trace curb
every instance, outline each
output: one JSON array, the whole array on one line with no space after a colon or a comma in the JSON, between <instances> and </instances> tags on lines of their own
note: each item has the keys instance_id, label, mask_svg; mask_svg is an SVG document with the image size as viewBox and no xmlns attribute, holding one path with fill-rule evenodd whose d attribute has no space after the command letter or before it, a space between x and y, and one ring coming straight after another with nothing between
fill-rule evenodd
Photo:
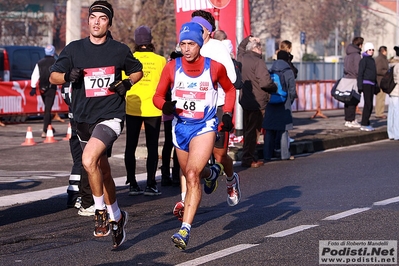
<instances>
[{"instance_id":1,"label":"curb","mask_svg":"<svg viewBox=\"0 0 399 266\"><path fill-rule=\"evenodd\" d=\"M331 149L348 146L365 143L372 142L380 140L388 139L388 136L386 130L382 130L378 131L368 132L365 134L348 135L346 136L327 139L321 139L307 140L295 141L291 143L290 148L291 155L298 155L308 153L313 153L326 150ZM238 146L229 148L228 154L235 161L241 161L242 155L242 147L236 147ZM259 159L263 159L263 144L258 144L256 148L258 153Z\"/></svg>"},{"instance_id":2,"label":"curb","mask_svg":"<svg viewBox=\"0 0 399 266\"><path fill-rule=\"evenodd\" d=\"M321 139L322 138L317 138L310 140L303 140L295 141L290 144L290 149L291 155L298 155L308 153L313 153L330 149L365 143L372 142L380 140L388 139L388 136L385 128L383 129L370 132L364 132L361 134L348 134L344 136L340 137L327 138ZM229 147L228 154L234 161L241 161L242 155L242 144L238 143L233 147ZM146 159L147 155L147 147L139 145L136 150L136 159ZM263 159L263 142L262 144L258 144L256 148L258 153L259 159ZM159 153L159 157L161 160L162 148L163 143L159 144L161 145L158 148Z\"/></svg>"}]
</instances>

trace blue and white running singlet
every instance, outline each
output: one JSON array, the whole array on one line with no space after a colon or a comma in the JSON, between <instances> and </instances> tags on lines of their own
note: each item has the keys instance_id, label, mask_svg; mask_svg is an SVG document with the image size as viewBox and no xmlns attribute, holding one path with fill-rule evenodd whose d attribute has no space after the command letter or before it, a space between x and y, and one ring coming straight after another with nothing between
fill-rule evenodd
<instances>
[{"instance_id":1,"label":"blue and white running singlet","mask_svg":"<svg viewBox=\"0 0 399 266\"><path fill-rule=\"evenodd\" d=\"M183 150L188 151L188 146L192 138L201 134L212 131L217 132L218 120L216 116L217 106L216 108L218 91L213 85L210 70L210 65L211 59L205 57L204 71L197 77L189 77L184 71L182 65L181 58L176 58L176 66L174 86L171 91L172 95L172 101L176 100L176 113L173 122L173 142L175 146Z\"/></svg>"}]
</instances>

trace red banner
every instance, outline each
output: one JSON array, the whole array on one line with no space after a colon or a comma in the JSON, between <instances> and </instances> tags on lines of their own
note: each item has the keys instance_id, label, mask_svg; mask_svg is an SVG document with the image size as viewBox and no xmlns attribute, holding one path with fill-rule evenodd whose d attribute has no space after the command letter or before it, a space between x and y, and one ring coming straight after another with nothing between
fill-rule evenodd
<instances>
[{"instance_id":1,"label":"red banner","mask_svg":"<svg viewBox=\"0 0 399 266\"><path fill-rule=\"evenodd\" d=\"M39 92L37 89L37 95L31 96L29 94L31 90L30 80L24 80L22 81L0 82L0 114L35 114L44 113L44 109L45 107ZM60 88L57 91L52 109L53 112L68 113L68 107L62 98Z\"/></svg>"},{"instance_id":2,"label":"red banner","mask_svg":"<svg viewBox=\"0 0 399 266\"><path fill-rule=\"evenodd\" d=\"M179 32L182 24L190 21L192 12L196 10L205 10L212 13L216 20L218 15L219 20L219 29L225 31L228 37L232 42L234 49L233 51L236 51L236 24L237 20L236 15L236 2L238 1L232 0L224 9L215 9L208 0L175 0L176 31L176 36L179 36ZM244 27L243 28L243 38L247 37L251 33L250 28L250 18L249 5L248 0L242 0L244 9L243 12ZM219 14L215 14L218 12Z\"/></svg>"}]
</instances>

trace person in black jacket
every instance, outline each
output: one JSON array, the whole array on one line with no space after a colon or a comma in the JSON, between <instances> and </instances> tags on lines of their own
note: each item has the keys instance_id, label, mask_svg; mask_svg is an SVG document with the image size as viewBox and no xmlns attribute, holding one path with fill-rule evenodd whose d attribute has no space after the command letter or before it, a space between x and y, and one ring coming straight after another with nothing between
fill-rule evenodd
<instances>
[{"instance_id":1,"label":"person in black jacket","mask_svg":"<svg viewBox=\"0 0 399 266\"><path fill-rule=\"evenodd\" d=\"M370 117L372 112L373 106L373 101L375 89L377 82L377 75L375 62L373 58L374 50L373 44L368 42L364 44L364 51L362 55L363 57L359 63L359 69L358 76L357 80L358 90L361 94L363 91L364 105L362 115L361 125L360 130L365 131L373 131L374 129L370 124Z\"/></svg>"},{"instance_id":2,"label":"person in black jacket","mask_svg":"<svg viewBox=\"0 0 399 266\"><path fill-rule=\"evenodd\" d=\"M52 45L47 45L45 48L45 57L38 61L31 76L31 86L32 88L30 94L32 96L36 95L36 86L39 86L40 93L45 106L43 122L43 131L41 137L45 138L46 136L48 125L51 125L51 121L52 119L51 115L51 111L54 101L57 89L57 85L50 84L49 80L50 72L50 67L54 64L55 60L54 56L55 52L55 47Z\"/></svg>"}]
</instances>

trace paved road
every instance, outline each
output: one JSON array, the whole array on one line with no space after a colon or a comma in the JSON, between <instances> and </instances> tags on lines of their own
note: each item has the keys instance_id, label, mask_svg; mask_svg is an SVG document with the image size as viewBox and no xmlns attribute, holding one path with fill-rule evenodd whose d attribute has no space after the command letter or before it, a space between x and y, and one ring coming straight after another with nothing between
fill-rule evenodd
<instances>
[{"instance_id":1,"label":"paved road","mask_svg":"<svg viewBox=\"0 0 399 266\"><path fill-rule=\"evenodd\" d=\"M179 188L163 188L163 195L159 197L128 197L126 186L119 186L118 201L121 207L129 212L128 235L127 242L117 250L111 250L111 238L95 239L92 235L93 222L91 217L79 217L74 209L65 209L65 198L56 197L41 201L0 208L0 227L1 233L0 265L115 265L233 265L318 265L318 240L393 240L397 240L399 235L397 220L399 209L399 199L396 158L399 148L399 142L386 140L377 142L300 156L293 161L275 161L257 169L244 169L237 167L242 179L243 202L234 207L228 207L225 200L224 177L221 177L219 188L214 194L204 196L194 224L189 246L186 251L180 251L171 244L170 237L181 224L171 215L171 207L179 198ZM25 160L28 156L18 148L7 150L16 156L18 152ZM58 157L52 155L45 164L57 165ZM13 171L25 168L23 163L14 163ZM53 182L61 177L37 181L41 183ZM18 184L2 182L3 189ZM31 183L20 182L18 189ZM61 150L64 143L55 144Z\"/></svg>"}]
</instances>

